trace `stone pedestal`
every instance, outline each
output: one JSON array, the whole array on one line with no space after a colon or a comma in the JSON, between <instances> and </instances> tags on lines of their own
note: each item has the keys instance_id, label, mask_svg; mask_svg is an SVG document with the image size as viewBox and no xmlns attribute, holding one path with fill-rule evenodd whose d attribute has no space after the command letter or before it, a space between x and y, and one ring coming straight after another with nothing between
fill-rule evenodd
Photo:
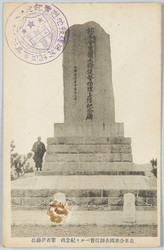
<instances>
[{"instance_id":1,"label":"stone pedestal","mask_svg":"<svg viewBox=\"0 0 164 250\"><path fill-rule=\"evenodd\" d=\"M123 208L124 218L124 222L129 223L134 223L136 221L136 217L135 202L135 195L132 193L127 193L125 194L124 195L124 203Z\"/></svg>"},{"instance_id":2,"label":"stone pedestal","mask_svg":"<svg viewBox=\"0 0 164 250\"><path fill-rule=\"evenodd\" d=\"M54 198L54 202L55 200L59 202L64 202L62 203L66 202L66 195L64 193L58 192L59 193L55 193Z\"/></svg>"}]
</instances>

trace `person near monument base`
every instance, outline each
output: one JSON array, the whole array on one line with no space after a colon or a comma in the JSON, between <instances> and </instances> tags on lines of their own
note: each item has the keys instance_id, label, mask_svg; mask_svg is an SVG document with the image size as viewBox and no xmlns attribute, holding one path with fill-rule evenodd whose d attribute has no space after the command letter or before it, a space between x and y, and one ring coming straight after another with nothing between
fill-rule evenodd
<instances>
[{"instance_id":1,"label":"person near monument base","mask_svg":"<svg viewBox=\"0 0 164 250\"><path fill-rule=\"evenodd\" d=\"M34 157L33 158L35 162L35 165L37 172L39 167L41 172L42 170L42 161L44 154L46 151L46 150L45 146L43 142L41 142L41 137L38 137L37 140L38 141L34 143L31 151L35 152L34 153Z\"/></svg>"}]
</instances>

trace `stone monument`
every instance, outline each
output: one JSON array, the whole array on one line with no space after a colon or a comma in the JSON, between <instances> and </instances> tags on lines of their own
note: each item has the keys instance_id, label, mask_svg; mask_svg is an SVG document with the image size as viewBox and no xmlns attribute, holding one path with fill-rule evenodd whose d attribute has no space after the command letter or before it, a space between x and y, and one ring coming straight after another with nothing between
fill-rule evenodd
<instances>
[{"instance_id":1,"label":"stone monument","mask_svg":"<svg viewBox=\"0 0 164 250\"><path fill-rule=\"evenodd\" d=\"M64 90L64 124L55 124L54 136L71 136L69 135L78 136L92 136L124 136L123 123L115 123L115 119L114 98L112 80L111 54L110 47L110 39L108 34L95 22L89 22L83 25L74 25L69 30L69 42L63 54L63 68Z\"/></svg>"},{"instance_id":2,"label":"stone monument","mask_svg":"<svg viewBox=\"0 0 164 250\"><path fill-rule=\"evenodd\" d=\"M69 41L63 53L63 68L64 90L64 123L59 123L54 125L54 138L48 138L48 149L46 157L45 171L59 171L56 173L60 174L60 171L70 171L75 168L80 170L89 171L100 170L97 167L101 165L101 170L122 170L132 169L131 138L125 138L123 123L116 123L115 118L114 97L112 81L111 51L110 46L110 38L100 25L94 22L89 22L82 25L74 25L69 29ZM74 168L72 164L74 162ZM67 31L66 36L68 35Z\"/></svg>"}]
</instances>

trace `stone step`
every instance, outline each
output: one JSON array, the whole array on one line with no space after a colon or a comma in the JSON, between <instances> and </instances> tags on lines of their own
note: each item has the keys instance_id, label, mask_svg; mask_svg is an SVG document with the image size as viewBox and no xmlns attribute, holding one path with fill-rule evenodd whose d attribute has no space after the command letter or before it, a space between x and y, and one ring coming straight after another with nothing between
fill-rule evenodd
<instances>
[{"instance_id":1,"label":"stone step","mask_svg":"<svg viewBox=\"0 0 164 250\"><path fill-rule=\"evenodd\" d=\"M125 145L114 144L116 145L110 145L106 144L108 145L48 145L47 148L47 152L50 153L59 153L63 154L63 153L67 154L72 153L94 153L92 154L99 153L131 153L131 145L123 144Z\"/></svg>"},{"instance_id":2,"label":"stone step","mask_svg":"<svg viewBox=\"0 0 164 250\"><path fill-rule=\"evenodd\" d=\"M115 171L113 172L122 171L135 171L135 168L132 162L90 162L46 162L44 168L42 169L46 172L59 172L61 175L61 172L65 173L66 172L75 173L73 172L80 173L90 172L108 171Z\"/></svg>"},{"instance_id":3,"label":"stone step","mask_svg":"<svg viewBox=\"0 0 164 250\"><path fill-rule=\"evenodd\" d=\"M80 155L79 153L73 154L56 154L50 153L52 154L47 153L49 154L46 154L46 159L45 157L46 162L132 162L132 154L128 153L124 153L120 154L118 153L112 154L105 154L101 153L89 154L91 153L85 154L81 153Z\"/></svg>"},{"instance_id":4,"label":"stone step","mask_svg":"<svg viewBox=\"0 0 164 250\"><path fill-rule=\"evenodd\" d=\"M72 170L55 170L55 168L54 166L52 171L36 171L35 174L36 176L40 176L55 175L140 175L145 176L145 171L102 171L104 170L97 171L99 170L94 171L92 170L88 171Z\"/></svg>"},{"instance_id":5,"label":"stone step","mask_svg":"<svg viewBox=\"0 0 164 250\"><path fill-rule=\"evenodd\" d=\"M127 137L120 136L112 137L99 137L91 136L93 137L81 136L63 136L57 137L49 138L47 139L47 143L48 145L65 144L69 145L73 144L82 145L89 145L94 144L98 145L114 144L131 144L131 138Z\"/></svg>"}]
</instances>

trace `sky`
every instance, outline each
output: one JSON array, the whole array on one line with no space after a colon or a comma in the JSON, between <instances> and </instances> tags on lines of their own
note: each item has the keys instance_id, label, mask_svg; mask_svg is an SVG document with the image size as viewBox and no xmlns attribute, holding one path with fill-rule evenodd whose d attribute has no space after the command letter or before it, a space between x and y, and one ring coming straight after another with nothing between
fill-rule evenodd
<instances>
[{"instance_id":1,"label":"sky","mask_svg":"<svg viewBox=\"0 0 164 250\"><path fill-rule=\"evenodd\" d=\"M116 8L114 4L100 8L98 4L85 4L85 7L81 7L80 4L69 5L63 4L57 5L65 15L70 26L77 23L80 24L93 20L100 24L110 36L112 67L112 78L114 91L115 105L115 112L116 122L124 122L124 131L126 137L131 137L132 141L132 147L133 161L136 163L148 163L151 159L160 157L160 62L160 12L158 6L133 4L126 5L121 4ZM31 65L22 61L15 56L8 47L4 39L4 46L5 50L4 59L4 107L6 130L8 137L8 141L14 139L16 147L16 151L21 154L26 154L31 151L32 146L38 136L42 136L42 141L46 144L47 137L53 137L54 127L54 123L60 123L64 122L63 104L64 106L63 89L62 55L52 62L42 65ZM14 5L6 11L6 17L14 9Z\"/></svg>"}]
</instances>

